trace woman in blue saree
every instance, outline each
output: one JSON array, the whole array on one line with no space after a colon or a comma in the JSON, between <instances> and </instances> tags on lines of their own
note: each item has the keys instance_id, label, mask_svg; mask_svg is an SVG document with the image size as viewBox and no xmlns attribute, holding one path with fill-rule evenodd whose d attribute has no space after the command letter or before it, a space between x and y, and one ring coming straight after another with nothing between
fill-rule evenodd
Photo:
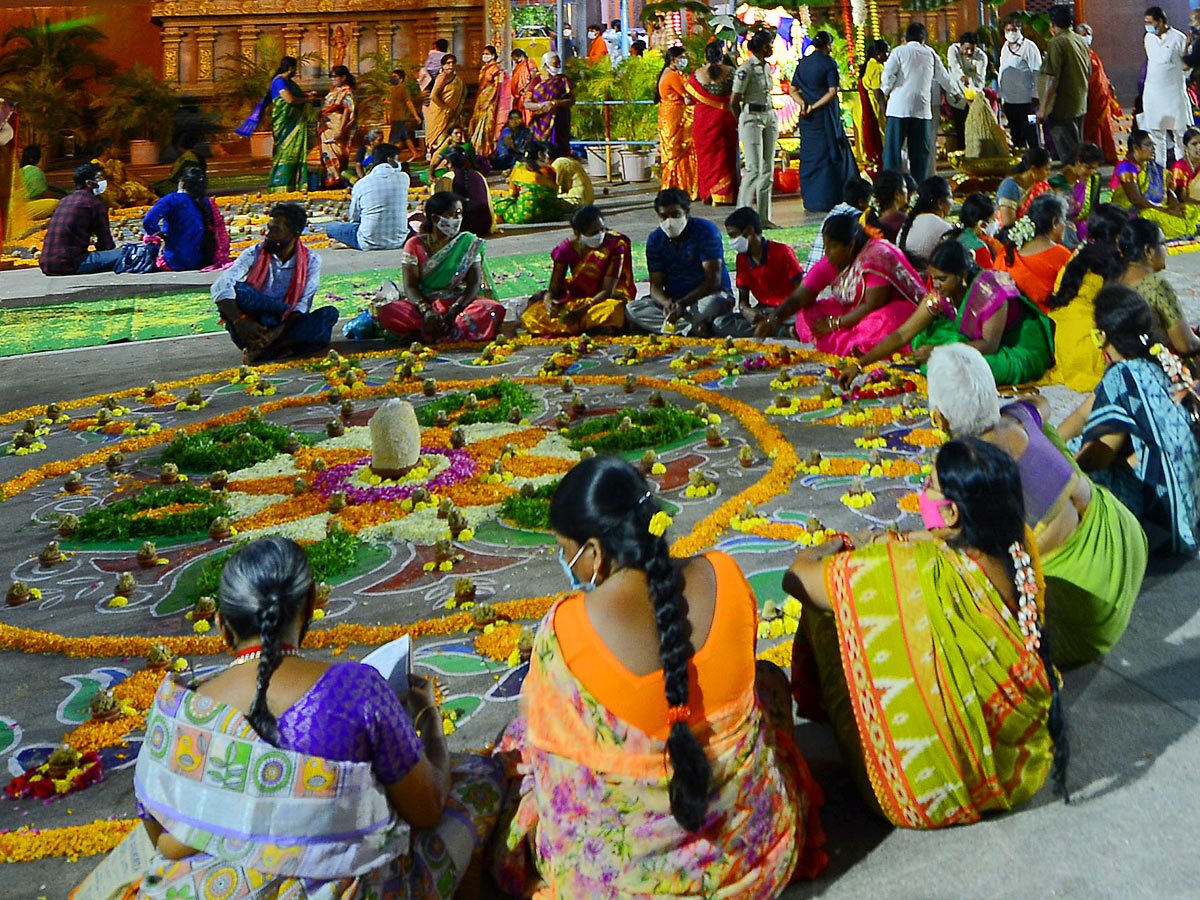
<instances>
[{"instance_id":1,"label":"woman in blue saree","mask_svg":"<svg viewBox=\"0 0 1200 900\"><path fill-rule=\"evenodd\" d=\"M1132 288L1112 283L1098 291L1094 301L1095 327L1091 335L1109 364L1094 394L1059 427L1080 467L1096 483L1108 488L1143 524L1151 553L1193 553L1200 544L1200 453L1194 432L1195 422L1185 401L1194 401L1195 386L1188 371L1170 350L1146 301Z\"/></svg>"},{"instance_id":2,"label":"woman in blue saree","mask_svg":"<svg viewBox=\"0 0 1200 900\"><path fill-rule=\"evenodd\" d=\"M843 185L858 172L845 132L838 97L840 74L837 64L831 59L832 37L828 32L819 31L813 40L814 51L799 61L791 82L791 96L802 106L799 122L801 195L807 211L829 211L842 201Z\"/></svg>"},{"instance_id":3,"label":"woman in blue saree","mask_svg":"<svg viewBox=\"0 0 1200 900\"><path fill-rule=\"evenodd\" d=\"M299 650L314 610L315 588L306 553L294 541L274 536L252 542L233 553L221 574L218 625L235 657L231 665L213 676L191 681L183 675L166 677L149 713L146 738L135 769L135 788L144 825L157 853L136 894L144 898L344 900L449 900L468 873L499 813L503 783L497 763L476 754L452 761L445 748L441 716L427 680L412 675L403 702L380 673L365 664L304 659Z\"/></svg>"}]
</instances>

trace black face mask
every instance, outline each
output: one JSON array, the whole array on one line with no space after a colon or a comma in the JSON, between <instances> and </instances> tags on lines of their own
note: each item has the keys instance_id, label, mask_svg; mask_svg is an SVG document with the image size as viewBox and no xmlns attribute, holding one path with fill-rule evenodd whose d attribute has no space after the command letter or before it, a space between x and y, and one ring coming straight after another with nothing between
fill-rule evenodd
<instances>
[{"instance_id":1,"label":"black face mask","mask_svg":"<svg viewBox=\"0 0 1200 900\"><path fill-rule=\"evenodd\" d=\"M400 84L401 79L397 76L392 76L390 79L391 84L396 85Z\"/></svg>"},{"instance_id":2,"label":"black face mask","mask_svg":"<svg viewBox=\"0 0 1200 900\"><path fill-rule=\"evenodd\" d=\"M288 242L283 240L269 239L263 240L263 247L266 252L277 256L286 247Z\"/></svg>"}]
</instances>

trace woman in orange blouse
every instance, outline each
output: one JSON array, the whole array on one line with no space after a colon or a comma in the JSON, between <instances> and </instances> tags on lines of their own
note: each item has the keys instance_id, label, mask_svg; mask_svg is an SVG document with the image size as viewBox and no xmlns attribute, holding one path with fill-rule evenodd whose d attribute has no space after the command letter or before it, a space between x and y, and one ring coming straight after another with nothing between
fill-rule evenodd
<instances>
[{"instance_id":1,"label":"woman in orange blouse","mask_svg":"<svg viewBox=\"0 0 1200 900\"><path fill-rule=\"evenodd\" d=\"M687 65L686 48L673 46L665 53L665 62L657 84L654 99L659 105L658 124L660 157L662 169L662 188L681 188L694 200L699 199L696 155L692 131L693 112L691 108L695 101L688 92L684 75Z\"/></svg>"},{"instance_id":2,"label":"woman in orange blouse","mask_svg":"<svg viewBox=\"0 0 1200 900\"><path fill-rule=\"evenodd\" d=\"M1005 249L995 260L994 269L1009 272L1023 295L1033 302L1044 312L1048 312L1047 299L1053 293L1059 274L1072 257L1072 251L1062 244L1067 222L1067 208L1065 203L1056 193L1045 193L1038 196L1030 206L1028 214L1002 230L998 236Z\"/></svg>"}]
</instances>

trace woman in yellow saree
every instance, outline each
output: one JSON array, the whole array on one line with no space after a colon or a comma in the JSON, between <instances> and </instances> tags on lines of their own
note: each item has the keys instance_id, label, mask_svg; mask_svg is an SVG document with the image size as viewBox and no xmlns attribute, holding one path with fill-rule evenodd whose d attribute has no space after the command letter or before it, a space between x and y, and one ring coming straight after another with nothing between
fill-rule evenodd
<instances>
[{"instance_id":1,"label":"woman in yellow saree","mask_svg":"<svg viewBox=\"0 0 1200 900\"><path fill-rule=\"evenodd\" d=\"M1031 798L1052 768L1056 789L1065 793L1067 751L1057 682L1041 632L1044 589L1036 544L1025 528L1022 492L1017 465L1001 450L973 437L944 444L919 502L928 531L897 538L886 534L841 536L801 553L784 578L784 590L806 603L793 654L793 684L802 715L831 718L839 745L865 799L896 826L924 829L977 822L987 810L1009 809Z\"/></svg>"},{"instance_id":2,"label":"woman in yellow saree","mask_svg":"<svg viewBox=\"0 0 1200 900\"><path fill-rule=\"evenodd\" d=\"M538 628L521 697L521 711L496 749L515 777L494 845L494 869L505 892L534 898L764 900L778 897L792 879L817 875L826 863L818 811L822 796L794 742L791 702L781 670L754 658L758 604L735 561L722 552L672 559L663 533L671 519L659 508L642 474L617 456L584 459L562 479L551 502L550 514L565 574L580 588L551 610Z\"/></svg>"},{"instance_id":3,"label":"woman in yellow saree","mask_svg":"<svg viewBox=\"0 0 1200 900\"><path fill-rule=\"evenodd\" d=\"M108 188L100 197L110 209L122 209L143 206L153 206L159 197L149 187L134 176L129 175L123 163L118 157L111 139L106 138L97 143L97 157L92 161L100 166L106 177Z\"/></svg>"},{"instance_id":4,"label":"woman in yellow saree","mask_svg":"<svg viewBox=\"0 0 1200 900\"><path fill-rule=\"evenodd\" d=\"M457 60L453 54L447 54L443 57L441 70L433 85L425 113L425 144L427 157L432 161L449 137L450 131L457 124L465 102L467 89L462 79L456 76Z\"/></svg>"},{"instance_id":5,"label":"woman in yellow saree","mask_svg":"<svg viewBox=\"0 0 1200 900\"><path fill-rule=\"evenodd\" d=\"M468 131L468 137L478 155L489 158L495 151L496 144L498 113L501 87L504 79L504 73L497 61L497 53L494 46L488 45L483 50L476 100Z\"/></svg>"},{"instance_id":6,"label":"woman in yellow saree","mask_svg":"<svg viewBox=\"0 0 1200 900\"><path fill-rule=\"evenodd\" d=\"M588 204L576 211L571 220L573 236L560 243L551 253L553 267L548 288L533 295L521 319L522 326L532 334L553 336L619 332L625 324L625 305L636 296L632 265L631 242L625 235L607 231L600 209Z\"/></svg>"},{"instance_id":7,"label":"woman in yellow saree","mask_svg":"<svg viewBox=\"0 0 1200 900\"><path fill-rule=\"evenodd\" d=\"M656 87L654 99L659 104L658 123L660 160L662 169L661 188L681 188L693 200L698 199L697 161L693 137L693 112L691 106L695 101L688 93L684 74L687 64L686 48L674 46L665 53L665 63Z\"/></svg>"}]
</instances>

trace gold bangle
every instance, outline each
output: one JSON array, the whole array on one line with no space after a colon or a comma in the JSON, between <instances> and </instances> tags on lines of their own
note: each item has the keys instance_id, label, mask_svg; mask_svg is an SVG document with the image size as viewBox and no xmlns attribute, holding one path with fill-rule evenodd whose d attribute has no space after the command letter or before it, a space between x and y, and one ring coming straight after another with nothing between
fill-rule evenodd
<instances>
[{"instance_id":1,"label":"gold bangle","mask_svg":"<svg viewBox=\"0 0 1200 900\"><path fill-rule=\"evenodd\" d=\"M414 729L420 732L420 724L421 720L426 713L437 710L439 708L435 705L433 706L427 707L419 713L414 721Z\"/></svg>"}]
</instances>

